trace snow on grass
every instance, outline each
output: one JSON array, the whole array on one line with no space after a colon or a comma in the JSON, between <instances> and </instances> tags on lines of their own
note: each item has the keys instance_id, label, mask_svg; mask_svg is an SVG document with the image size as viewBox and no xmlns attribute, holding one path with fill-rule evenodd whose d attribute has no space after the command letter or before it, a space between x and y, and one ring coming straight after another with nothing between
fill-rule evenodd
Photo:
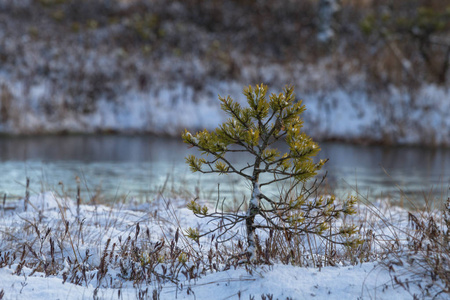
<instances>
[{"instance_id":1,"label":"snow on grass","mask_svg":"<svg viewBox=\"0 0 450 300\"><path fill-rule=\"evenodd\" d=\"M223 246L229 250L217 250L215 243L208 239L198 244L185 238L182 233L188 228L197 228L201 231L206 231L213 225L195 217L185 206L186 201L182 199L165 199L161 197L152 203L134 204L117 204L113 207L86 205L80 206L80 215L76 215L76 206L71 199L48 192L30 197L27 212L23 207L23 200L9 202L0 212L0 296L3 290L3 299L145 299L226 299L248 299L252 296L258 299L271 296L275 299L410 299L413 294L426 298L437 295L436 299L445 299L446 294L438 294L439 290L431 285L434 281L426 273L415 281L407 264L392 266L380 256L376 259L367 259L378 255L393 237L405 242L407 234L403 231L393 232L394 228L400 228L406 224L408 213L403 209L389 207L382 201L376 203L371 209L361 206L354 222L360 222L363 233L370 230L387 243L372 244L371 253L366 258L358 257L354 263L339 262L336 266L316 267L301 267L276 261L269 265L229 264L219 256L230 252L235 245L231 242ZM402 287L402 281L410 280L407 288ZM430 285L426 294L423 287Z\"/></svg>"}]
</instances>

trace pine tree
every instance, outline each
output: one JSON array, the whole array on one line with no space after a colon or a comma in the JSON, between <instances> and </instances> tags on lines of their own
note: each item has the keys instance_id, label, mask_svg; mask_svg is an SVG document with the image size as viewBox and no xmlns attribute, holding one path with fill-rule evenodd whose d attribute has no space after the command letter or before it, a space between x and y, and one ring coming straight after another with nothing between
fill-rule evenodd
<instances>
[{"instance_id":1,"label":"pine tree","mask_svg":"<svg viewBox=\"0 0 450 300\"><path fill-rule=\"evenodd\" d=\"M256 256L257 241L256 228L288 231L292 233L311 233L319 235L333 242L337 242L334 237L343 235L350 236L355 232L355 228L343 228L331 233L328 225L342 214L354 214L355 199L352 198L340 206L336 205L334 197L314 197L310 196L317 190L317 185L307 188L305 183L316 175L327 160L321 160L316 163L312 160L320 150L319 146L302 131L303 122L300 116L305 110L305 106L300 101L296 101L293 88L287 86L281 94L272 94L267 98L267 86L261 84L254 88L250 86L243 90L249 107L244 107L229 97L219 97L222 109L230 118L212 132L205 130L194 135L186 130L182 137L185 143L200 150L203 154L199 158L191 154L185 159L193 172L227 174L236 174L251 183L252 191L248 203L248 211L244 214L238 211L228 213L221 211L209 212L206 206L201 206L194 199L188 206L198 217L220 219L216 229L201 235L197 230L189 229L188 236L195 239L215 231L219 232L218 239L241 222L245 222L247 238L247 253L249 260L254 260ZM252 160L243 167L233 166L228 157L228 153L251 153ZM271 198L265 195L262 190L268 185L281 184L288 182L288 187L281 190L280 194ZM275 148L273 144L286 143L290 151L283 154ZM267 173L271 176L261 176Z\"/></svg>"}]
</instances>

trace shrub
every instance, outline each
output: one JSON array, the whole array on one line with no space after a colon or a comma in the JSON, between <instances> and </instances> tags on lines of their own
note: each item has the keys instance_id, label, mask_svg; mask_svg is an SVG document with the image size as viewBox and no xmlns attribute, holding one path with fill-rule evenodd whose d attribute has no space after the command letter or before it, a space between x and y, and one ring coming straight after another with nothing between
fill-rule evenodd
<instances>
[{"instance_id":1,"label":"shrub","mask_svg":"<svg viewBox=\"0 0 450 300\"><path fill-rule=\"evenodd\" d=\"M188 206L197 216L211 218L220 221L218 226L209 232L201 235L197 230L188 229L188 236L194 239L206 234L218 231L221 238L239 223L245 222L247 241L247 257L251 260L255 260L258 247L256 229L265 229L282 231L291 236L295 234L316 234L330 241L351 244L358 241L351 238L356 231L354 227L343 227L334 230L329 225L341 215L353 214L356 200L352 198L340 205L335 204L335 197L310 197L317 190L318 184L307 187L306 182L317 174L327 160L313 162L313 158L320 150L318 144L302 132L303 122L300 116L306 109L300 100L296 102L293 87L286 87L283 93L273 94L267 99L267 86L257 84L256 88L249 87L243 90L249 107L243 107L232 99L219 97L222 109L231 117L211 133L205 130L194 135L186 130L182 137L185 143L202 151L202 157L189 156L185 159L193 172L226 174L236 174L249 182L252 188L247 211L244 215L238 211L229 213L221 211L209 212L206 206L201 206L194 200ZM242 167L233 164L228 157L230 153L241 153L250 154L252 160ZM264 188L275 184L280 186L278 195L271 197L264 193ZM285 143L290 150L283 154L273 146ZM337 236L345 236L345 241L338 241Z\"/></svg>"}]
</instances>

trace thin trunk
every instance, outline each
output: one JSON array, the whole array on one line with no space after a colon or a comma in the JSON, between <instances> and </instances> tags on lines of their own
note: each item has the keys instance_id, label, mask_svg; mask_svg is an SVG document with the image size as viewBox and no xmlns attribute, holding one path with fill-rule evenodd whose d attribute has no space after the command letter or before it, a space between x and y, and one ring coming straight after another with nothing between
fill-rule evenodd
<instances>
[{"instance_id":1,"label":"thin trunk","mask_svg":"<svg viewBox=\"0 0 450 300\"><path fill-rule=\"evenodd\" d=\"M253 184L252 198L251 197L247 214L246 224L247 240L248 245L247 252L249 256L249 260L251 261L256 259L256 239L255 234L256 236L254 224L256 215L260 213L260 200L261 196L259 188L259 184L256 180Z\"/></svg>"}]
</instances>

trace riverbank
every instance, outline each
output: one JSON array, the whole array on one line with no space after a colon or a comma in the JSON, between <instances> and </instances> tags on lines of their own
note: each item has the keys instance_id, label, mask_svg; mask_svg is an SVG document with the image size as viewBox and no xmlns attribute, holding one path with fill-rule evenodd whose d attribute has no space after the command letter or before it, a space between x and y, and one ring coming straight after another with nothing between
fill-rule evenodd
<instances>
[{"instance_id":1,"label":"riverbank","mask_svg":"<svg viewBox=\"0 0 450 300\"><path fill-rule=\"evenodd\" d=\"M403 53L414 72L414 77L402 68L404 60L392 61L391 44L377 42L365 36L360 26L372 12L370 7L349 2L344 5L337 44L328 49L316 41L317 23L314 1L290 2L280 7L275 0L251 3L228 0L213 6L204 1L150 1L85 1L78 3L70 1L14 1L2 0L0 15L0 132L5 134L118 133L147 133L176 136L186 128L192 131L215 128L224 118L220 111L217 94L242 99L242 87L264 82L276 93L287 84L295 86L298 99L303 99L308 111L304 114L306 132L316 140L333 140L362 143L425 145L433 146L450 145L450 120L446 114L450 109L450 90L445 83L434 82L412 41L402 40L402 44L415 50ZM438 62L442 59L439 51L432 57ZM439 36L446 37L446 30Z\"/></svg>"}]
</instances>

